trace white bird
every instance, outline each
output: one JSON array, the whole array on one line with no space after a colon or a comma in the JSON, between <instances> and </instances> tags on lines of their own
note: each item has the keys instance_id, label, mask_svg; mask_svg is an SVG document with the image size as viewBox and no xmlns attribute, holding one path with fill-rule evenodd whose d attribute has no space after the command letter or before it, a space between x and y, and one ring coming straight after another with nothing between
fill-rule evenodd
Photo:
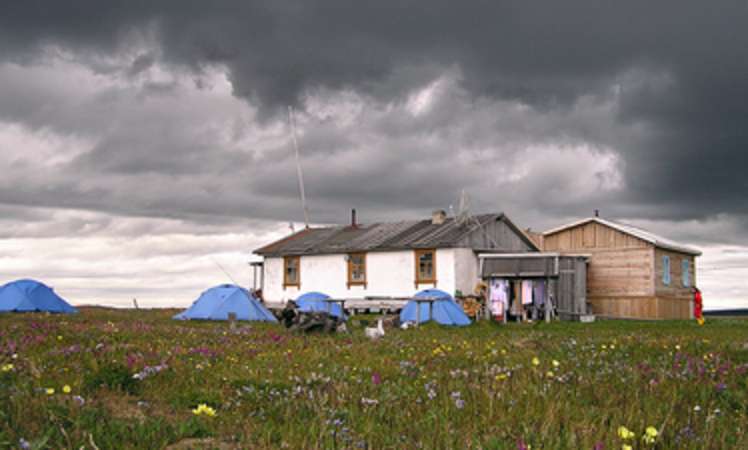
<instances>
[{"instance_id":1,"label":"white bird","mask_svg":"<svg viewBox=\"0 0 748 450\"><path fill-rule=\"evenodd\" d=\"M383 326L383 322L382 319L378 319L377 327L369 327L365 328L365 334L367 338L374 339L378 339L384 336L385 334Z\"/></svg>"}]
</instances>

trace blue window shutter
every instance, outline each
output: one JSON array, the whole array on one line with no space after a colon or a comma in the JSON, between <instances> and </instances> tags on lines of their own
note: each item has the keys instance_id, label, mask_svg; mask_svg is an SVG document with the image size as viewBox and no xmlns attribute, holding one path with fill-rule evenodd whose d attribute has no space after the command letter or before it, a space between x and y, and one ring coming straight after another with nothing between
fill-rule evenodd
<instances>
[{"instance_id":1,"label":"blue window shutter","mask_svg":"<svg viewBox=\"0 0 748 450\"><path fill-rule=\"evenodd\" d=\"M683 287L690 287L690 267L689 260L685 259L682 262L682 273Z\"/></svg>"},{"instance_id":2,"label":"blue window shutter","mask_svg":"<svg viewBox=\"0 0 748 450\"><path fill-rule=\"evenodd\" d=\"M663 269L663 278L662 280L664 285L670 285L671 278L670 269L670 260L669 256L665 255L662 257Z\"/></svg>"}]
</instances>

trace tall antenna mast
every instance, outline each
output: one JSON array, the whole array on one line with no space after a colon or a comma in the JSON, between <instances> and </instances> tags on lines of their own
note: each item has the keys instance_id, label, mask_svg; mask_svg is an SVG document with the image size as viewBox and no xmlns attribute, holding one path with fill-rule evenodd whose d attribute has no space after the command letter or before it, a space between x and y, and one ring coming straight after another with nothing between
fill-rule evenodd
<instances>
[{"instance_id":1,"label":"tall antenna mast","mask_svg":"<svg viewBox=\"0 0 748 450\"><path fill-rule=\"evenodd\" d=\"M220 264L212 257L210 258L213 262L232 282L232 283L238 286L239 285L224 267Z\"/></svg>"},{"instance_id":2,"label":"tall antenna mast","mask_svg":"<svg viewBox=\"0 0 748 450\"><path fill-rule=\"evenodd\" d=\"M293 109L290 105L288 108L289 114L289 120L292 130L292 135L295 152L295 158L297 171L297 175L301 199L304 216L305 227L309 229L309 215L305 197L305 192L303 179L303 175L300 163L298 143L297 143L295 119L293 113Z\"/></svg>"}]
</instances>

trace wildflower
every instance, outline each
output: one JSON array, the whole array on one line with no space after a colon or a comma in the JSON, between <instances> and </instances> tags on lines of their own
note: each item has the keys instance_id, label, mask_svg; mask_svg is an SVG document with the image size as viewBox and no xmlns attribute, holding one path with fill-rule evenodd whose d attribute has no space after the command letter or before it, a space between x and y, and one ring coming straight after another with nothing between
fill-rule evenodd
<instances>
[{"instance_id":1,"label":"wildflower","mask_svg":"<svg viewBox=\"0 0 748 450\"><path fill-rule=\"evenodd\" d=\"M625 440L632 439L635 437L635 434L624 426L620 426L617 431L619 437Z\"/></svg>"},{"instance_id":2,"label":"wildflower","mask_svg":"<svg viewBox=\"0 0 748 450\"><path fill-rule=\"evenodd\" d=\"M19 441L19 447L22 449L26 450L31 448L31 444L25 439L24 438L20 438Z\"/></svg>"},{"instance_id":3,"label":"wildflower","mask_svg":"<svg viewBox=\"0 0 748 450\"><path fill-rule=\"evenodd\" d=\"M646 428L645 433L643 437L644 442L648 444L653 444L655 441L659 433L658 433L657 429L651 426L650 426Z\"/></svg>"},{"instance_id":4,"label":"wildflower","mask_svg":"<svg viewBox=\"0 0 748 450\"><path fill-rule=\"evenodd\" d=\"M58 335L57 338L58 341L60 341L64 338L60 335Z\"/></svg>"},{"instance_id":5,"label":"wildflower","mask_svg":"<svg viewBox=\"0 0 748 450\"><path fill-rule=\"evenodd\" d=\"M463 399L459 398L455 400L455 406L459 409L463 409L465 405L465 401Z\"/></svg>"},{"instance_id":6,"label":"wildflower","mask_svg":"<svg viewBox=\"0 0 748 450\"><path fill-rule=\"evenodd\" d=\"M555 367L559 367L560 365L559 361L558 361L554 359L552 362L552 365Z\"/></svg>"},{"instance_id":7,"label":"wildflower","mask_svg":"<svg viewBox=\"0 0 748 450\"><path fill-rule=\"evenodd\" d=\"M211 407L203 403L204 404L199 404L197 408L193 409L192 411L194 415L200 415L204 414L210 417L214 417L216 414L216 410Z\"/></svg>"},{"instance_id":8,"label":"wildflower","mask_svg":"<svg viewBox=\"0 0 748 450\"><path fill-rule=\"evenodd\" d=\"M361 402L363 405L372 406L378 405L379 401L376 399L371 399L363 397L362 396Z\"/></svg>"},{"instance_id":9,"label":"wildflower","mask_svg":"<svg viewBox=\"0 0 748 450\"><path fill-rule=\"evenodd\" d=\"M534 366L538 366L540 364L540 360L536 357L533 357L532 362L532 363Z\"/></svg>"},{"instance_id":10,"label":"wildflower","mask_svg":"<svg viewBox=\"0 0 748 450\"><path fill-rule=\"evenodd\" d=\"M62 391L66 394L70 394L72 390L70 386L69 385L65 385L62 389Z\"/></svg>"},{"instance_id":11,"label":"wildflower","mask_svg":"<svg viewBox=\"0 0 748 450\"><path fill-rule=\"evenodd\" d=\"M8 364L4 364L0 369L3 372L9 372L14 369L14 365L9 363Z\"/></svg>"},{"instance_id":12,"label":"wildflower","mask_svg":"<svg viewBox=\"0 0 748 450\"><path fill-rule=\"evenodd\" d=\"M381 384L381 376L378 372L374 372L371 377L372 384L377 385Z\"/></svg>"},{"instance_id":13,"label":"wildflower","mask_svg":"<svg viewBox=\"0 0 748 450\"><path fill-rule=\"evenodd\" d=\"M551 371L547 371L546 373L546 377L550 378L554 377L554 373Z\"/></svg>"},{"instance_id":14,"label":"wildflower","mask_svg":"<svg viewBox=\"0 0 748 450\"><path fill-rule=\"evenodd\" d=\"M623 450L632 450L633 448L632 446L627 444L623 444L621 448Z\"/></svg>"},{"instance_id":15,"label":"wildflower","mask_svg":"<svg viewBox=\"0 0 748 450\"><path fill-rule=\"evenodd\" d=\"M55 389L53 388L46 388L45 391L47 395L53 395L55 393Z\"/></svg>"},{"instance_id":16,"label":"wildflower","mask_svg":"<svg viewBox=\"0 0 748 450\"><path fill-rule=\"evenodd\" d=\"M82 396L78 395L74 395L76 396L73 396L73 400L80 406L82 406L86 403L85 399Z\"/></svg>"},{"instance_id":17,"label":"wildflower","mask_svg":"<svg viewBox=\"0 0 748 450\"><path fill-rule=\"evenodd\" d=\"M701 411L701 407L698 405L697 405L693 408L694 412L699 412Z\"/></svg>"}]
</instances>

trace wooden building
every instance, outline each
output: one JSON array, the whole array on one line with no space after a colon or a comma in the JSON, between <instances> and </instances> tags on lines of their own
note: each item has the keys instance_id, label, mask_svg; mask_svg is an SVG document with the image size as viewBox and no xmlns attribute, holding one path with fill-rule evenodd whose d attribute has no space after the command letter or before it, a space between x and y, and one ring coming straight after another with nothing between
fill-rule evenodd
<instances>
[{"instance_id":1,"label":"wooden building","mask_svg":"<svg viewBox=\"0 0 748 450\"><path fill-rule=\"evenodd\" d=\"M587 300L594 314L601 317L651 319L685 319L693 317L693 297L692 288L695 284L695 257L701 255L700 251L632 226L619 223L597 217L593 217L550 230L543 233L542 245L543 251L565 254L583 254L588 256L587 283Z\"/></svg>"}]
</instances>

